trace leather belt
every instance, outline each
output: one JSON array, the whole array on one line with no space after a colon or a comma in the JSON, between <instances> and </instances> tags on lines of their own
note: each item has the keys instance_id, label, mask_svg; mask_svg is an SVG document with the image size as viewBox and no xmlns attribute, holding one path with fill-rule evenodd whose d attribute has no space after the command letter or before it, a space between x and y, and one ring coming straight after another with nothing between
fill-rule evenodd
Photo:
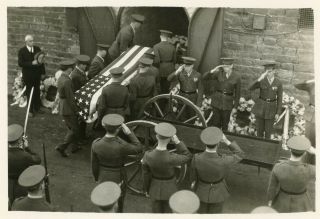
<instances>
[{"instance_id":1,"label":"leather belt","mask_svg":"<svg viewBox=\"0 0 320 219\"><path fill-rule=\"evenodd\" d=\"M170 180L175 178L175 175L167 177L159 177L152 175L152 178L159 180Z\"/></svg>"},{"instance_id":2,"label":"leather belt","mask_svg":"<svg viewBox=\"0 0 320 219\"><path fill-rule=\"evenodd\" d=\"M195 94L197 92L195 91L186 91L180 90L181 93L188 94Z\"/></svg>"},{"instance_id":3,"label":"leather belt","mask_svg":"<svg viewBox=\"0 0 320 219\"><path fill-rule=\"evenodd\" d=\"M121 166L117 166L105 165L99 164L100 166L113 169L119 169L123 167Z\"/></svg>"},{"instance_id":4,"label":"leather belt","mask_svg":"<svg viewBox=\"0 0 320 219\"><path fill-rule=\"evenodd\" d=\"M267 102L275 102L277 99L263 98L260 96L259 98Z\"/></svg>"},{"instance_id":5,"label":"leather belt","mask_svg":"<svg viewBox=\"0 0 320 219\"><path fill-rule=\"evenodd\" d=\"M219 92L225 95L232 96L233 96L233 93L227 92L221 90L217 90L217 92Z\"/></svg>"},{"instance_id":6,"label":"leather belt","mask_svg":"<svg viewBox=\"0 0 320 219\"><path fill-rule=\"evenodd\" d=\"M292 195L301 195L305 193L306 193L306 188L304 191L300 192L291 192L287 191L280 187L280 191L281 191L287 194Z\"/></svg>"},{"instance_id":7,"label":"leather belt","mask_svg":"<svg viewBox=\"0 0 320 219\"><path fill-rule=\"evenodd\" d=\"M199 177L199 181L204 183L207 184L217 184L223 181L225 179L223 178L222 178L216 181L211 182L204 180L200 178Z\"/></svg>"}]
</instances>

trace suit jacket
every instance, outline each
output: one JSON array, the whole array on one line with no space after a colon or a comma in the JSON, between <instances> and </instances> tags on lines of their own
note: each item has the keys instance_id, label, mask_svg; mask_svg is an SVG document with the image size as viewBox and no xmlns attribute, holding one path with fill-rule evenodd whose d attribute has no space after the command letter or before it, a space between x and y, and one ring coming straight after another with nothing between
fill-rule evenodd
<instances>
[{"instance_id":1,"label":"suit jacket","mask_svg":"<svg viewBox=\"0 0 320 219\"><path fill-rule=\"evenodd\" d=\"M27 196L28 197L21 197L15 200L12 205L12 210L17 211L40 211L42 212L53 211L55 210L53 206L47 202L46 202L45 198L31 198Z\"/></svg>"},{"instance_id":2,"label":"suit jacket","mask_svg":"<svg viewBox=\"0 0 320 219\"><path fill-rule=\"evenodd\" d=\"M162 41L155 45L154 45L153 49L154 49L155 58L154 62L155 66L159 67L160 77L166 77L175 70L176 56L176 51L174 46L170 43L166 41Z\"/></svg>"},{"instance_id":3,"label":"suit jacket","mask_svg":"<svg viewBox=\"0 0 320 219\"><path fill-rule=\"evenodd\" d=\"M88 79L84 72L81 72L81 70L79 70L76 66L71 73L70 75L73 85L74 92L78 90L87 83Z\"/></svg>"},{"instance_id":4,"label":"suit jacket","mask_svg":"<svg viewBox=\"0 0 320 219\"><path fill-rule=\"evenodd\" d=\"M65 116L69 116L73 115L74 116L78 112L78 108L75 101L73 85L71 79L66 73L62 73L57 83L58 91L60 100L59 105L60 103L60 107L59 111L60 115Z\"/></svg>"},{"instance_id":5,"label":"suit jacket","mask_svg":"<svg viewBox=\"0 0 320 219\"><path fill-rule=\"evenodd\" d=\"M155 149L145 152L142 162L142 167L144 179L144 187L149 193L151 198L155 200L169 200L170 196L177 190L175 179L175 167L186 163L191 159L192 155L189 151L184 143L180 142L176 147L177 149L176 153L170 153L168 150L162 151Z\"/></svg>"},{"instance_id":6,"label":"suit jacket","mask_svg":"<svg viewBox=\"0 0 320 219\"><path fill-rule=\"evenodd\" d=\"M218 71L211 74L207 72L203 74L203 79L207 79L208 77L212 77L212 79L217 81L217 83L215 83L216 87L215 87L213 95L211 96L212 100L212 106L221 110L230 110L234 108L238 107L240 97L241 85L241 79L239 75L234 72L233 71L227 79L226 74L226 73L222 71Z\"/></svg>"},{"instance_id":7,"label":"suit jacket","mask_svg":"<svg viewBox=\"0 0 320 219\"><path fill-rule=\"evenodd\" d=\"M267 196L269 200L273 200L273 207L281 213L290 212L295 212L308 211L313 210L311 205L309 196L308 191L306 191L308 183L312 180L315 180L315 167L311 165L299 161L295 161L287 160L289 161L284 161L275 165L271 173L269 183ZM288 192L295 193L301 193L297 195L288 194Z\"/></svg>"},{"instance_id":8,"label":"suit jacket","mask_svg":"<svg viewBox=\"0 0 320 219\"><path fill-rule=\"evenodd\" d=\"M121 55L120 54L133 46L134 46L134 41L133 43L134 36L134 32L132 27L130 26L132 25L128 25L124 27L118 32L118 33L115 40L110 47L108 51L108 52L113 60L114 59Z\"/></svg>"},{"instance_id":9,"label":"suit jacket","mask_svg":"<svg viewBox=\"0 0 320 219\"><path fill-rule=\"evenodd\" d=\"M201 153L195 155L192 161L191 168L191 180L196 182L195 191L201 201L207 203L215 203L224 202L230 195L226 184L224 180L232 166L232 165L241 161L243 156L242 151L238 145L233 141L229 147L233 154L231 155L220 155L217 153L210 153L205 151Z\"/></svg>"},{"instance_id":10,"label":"suit jacket","mask_svg":"<svg viewBox=\"0 0 320 219\"><path fill-rule=\"evenodd\" d=\"M140 153L142 150L141 144L133 132L128 136L130 143L125 141L118 137L109 138L105 137L95 140L92 145L91 156L92 172L94 177L96 181L99 180L100 182L107 181L112 181L117 183L121 182L123 176L121 170L124 164L125 159L127 155L136 154Z\"/></svg>"},{"instance_id":11,"label":"suit jacket","mask_svg":"<svg viewBox=\"0 0 320 219\"><path fill-rule=\"evenodd\" d=\"M104 69L105 65L104 60L99 57L100 56L95 56L92 60L91 64L88 71L88 78L91 79L95 76L97 75Z\"/></svg>"},{"instance_id":12,"label":"suit jacket","mask_svg":"<svg viewBox=\"0 0 320 219\"><path fill-rule=\"evenodd\" d=\"M259 99L257 99L252 111L255 115L257 117L267 119L274 119L275 115L276 114L280 115L281 114L282 106L282 99L283 91L282 84L279 79L275 78L274 79L271 85L270 84L267 78L266 77L260 81L255 81L249 88L250 90L259 89L260 89L260 95ZM264 100L264 99L269 99L274 100L276 101L269 102Z\"/></svg>"},{"instance_id":13,"label":"suit jacket","mask_svg":"<svg viewBox=\"0 0 320 219\"><path fill-rule=\"evenodd\" d=\"M307 93L308 91L309 99L309 105L307 106L305 106L305 111L304 116L307 121L315 123L315 83L307 83L303 82L305 83L296 84L294 85L297 89L306 91Z\"/></svg>"},{"instance_id":14,"label":"suit jacket","mask_svg":"<svg viewBox=\"0 0 320 219\"><path fill-rule=\"evenodd\" d=\"M39 47L35 46L33 46L34 50L33 53L29 52L27 46L25 46L21 48L18 53L18 63L21 68L22 68L22 72L24 80L28 80L30 78L39 78L40 80L40 76L43 74L45 74L45 69L44 64L38 65L32 65L32 61L36 60L34 58L35 54L36 54L42 50Z\"/></svg>"}]
</instances>

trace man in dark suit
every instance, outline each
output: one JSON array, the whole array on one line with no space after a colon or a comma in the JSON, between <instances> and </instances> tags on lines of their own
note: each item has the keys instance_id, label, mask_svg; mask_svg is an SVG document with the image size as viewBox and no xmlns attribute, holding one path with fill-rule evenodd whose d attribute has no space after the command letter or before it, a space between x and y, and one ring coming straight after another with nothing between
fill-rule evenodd
<instances>
[{"instance_id":1,"label":"man in dark suit","mask_svg":"<svg viewBox=\"0 0 320 219\"><path fill-rule=\"evenodd\" d=\"M239 75L233 72L233 58L221 58L222 65L217 66L213 69L203 74L203 79L206 80L210 77L217 82L213 93L211 97L212 98L213 116L212 125L216 127L220 128L224 131L227 131L230 118L231 110L235 111L239 104L241 85L241 79Z\"/></svg>"},{"instance_id":2,"label":"man in dark suit","mask_svg":"<svg viewBox=\"0 0 320 219\"><path fill-rule=\"evenodd\" d=\"M231 143L225 136L219 128L215 127L208 127L201 132L200 139L206 146L206 150L203 152L195 155L192 161L191 168L191 175L192 185L201 202L200 205L199 213L221 213L223 209L223 205L225 201L230 195L226 186L225 179L232 165L241 161L242 157L242 151L238 145L234 142ZM223 142L228 146L232 153L233 154L220 156L217 152L217 149L219 142Z\"/></svg>"},{"instance_id":3,"label":"man in dark suit","mask_svg":"<svg viewBox=\"0 0 320 219\"><path fill-rule=\"evenodd\" d=\"M108 53L109 45L101 44L97 44L97 53L95 57L93 58L89 67L88 74L88 78L89 80L100 73L105 67L106 66L111 63L110 57Z\"/></svg>"},{"instance_id":4,"label":"man in dark suit","mask_svg":"<svg viewBox=\"0 0 320 219\"><path fill-rule=\"evenodd\" d=\"M22 138L23 132L23 127L17 124L13 124L8 126L8 174L9 204L11 205L15 198L26 195L27 191L18 184L18 178L23 171L28 167L32 165L40 164L41 160L39 156L35 153L30 150L27 140ZM10 205L9 208L10 210Z\"/></svg>"},{"instance_id":5,"label":"man in dark suit","mask_svg":"<svg viewBox=\"0 0 320 219\"><path fill-rule=\"evenodd\" d=\"M12 205L12 210L15 211L53 211L55 210L53 206L47 202L44 196L44 179L46 174L44 166L38 165L33 165L24 170L19 177L18 181L20 185L28 190L28 195L25 197L21 197L15 200Z\"/></svg>"},{"instance_id":6,"label":"man in dark suit","mask_svg":"<svg viewBox=\"0 0 320 219\"><path fill-rule=\"evenodd\" d=\"M70 75L74 66L75 62L71 60L66 60L59 63L63 68L63 72L58 80L57 84L60 101L60 107L59 112L63 119L66 124L68 131L66 135L62 144L58 145L55 149L64 157L68 157L68 155L65 151L70 144L72 144L72 152L75 152L82 148L77 143L80 137L80 130L79 126L77 113L79 110L77 106L75 101L73 85Z\"/></svg>"},{"instance_id":7,"label":"man in dark suit","mask_svg":"<svg viewBox=\"0 0 320 219\"><path fill-rule=\"evenodd\" d=\"M168 202L172 194L173 194L179 189L177 189L175 173L175 167L182 165L186 163L191 159L192 155L189 151L184 143L180 141L176 135L176 128L172 125L168 123L158 123L155 127L156 136L158 143L155 149L145 152L142 162L143 173L144 181L144 188L146 192L147 196L150 195L152 203L152 209L153 213L169 213L170 211L169 203ZM175 144L177 149L175 153L171 153L167 150L167 146L171 141Z\"/></svg>"},{"instance_id":8,"label":"man in dark suit","mask_svg":"<svg viewBox=\"0 0 320 219\"><path fill-rule=\"evenodd\" d=\"M151 63L152 65L152 60L144 57L139 60L139 64L138 75L130 81L129 89L131 97L130 99L131 103L130 104L132 120L140 119L138 117L145 103L156 94L155 80L150 69Z\"/></svg>"},{"instance_id":9,"label":"man in dark suit","mask_svg":"<svg viewBox=\"0 0 320 219\"><path fill-rule=\"evenodd\" d=\"M115 40L112 44L108 51L112 59L113 60L120 56L122 53L133 46L134 46L134 37L136 33L143 23L145 19L144 16L138 14L135 14L131 15L132 20L130 24L122 28L121 29L118 33Z\"/></svg>"},{"instance_id":10,"label":"man in dark suit","mask_svg":"<svg viewBox=\"0 0 320 219\"><path fill-rule=\"evenodd\" d=\"M160 30L160 36L161 42L160 42L153 46L155 56L154 63L156 67L159 67L160 77L160 84L161 94L169 94L170 84L167 80L168 75L175 71L176 55L176 50L174 46L169 42L169 38L173 35L171 31L164 30Z\"/></svg>"},{"instance_id":11,"label":"man in dark suit","mask_svg":"<svg viewBox=\"0 0 320 219\"><path fill-rule=\"evenodd\" d=\"M22 79L25 84L26 88L26 94L29 102L30 98L30 93L33 86L34 89L31 103L29 113L29 117L33 117L35 113L44 113L40 109L41 104L40 97L40 84L41 76L45 74L45 68L43 63L39 64L37 60L35 60L35 54L41 51L39 47L34 46L33 35L26 35L25 39L26 45L19 50L18 55L18 63L22 70Z\"/></svg>"},{"instance_id":12,"label":"man in dark suit","mask_svg":"<svg viewBox=\"0 0 320 219\"><path fill-rule=\"evenodd\" d=\"M275 78L275 69L276 63L273 61L269 61L264 64L265 68L265 72L249 87L249 91L250 90L260 89L260 95L254 106L252 111L255 115L257 123L257 135L260 137L264 137L270 139L273 130L273 126L274 122L278 119L282 109L282 100L283 90L281 81L277 78Z\"/></svg>"},{"instance_id":13,"label":"man in dark suit","mask_svg":"<svg viewBox=\"0 0 320 219\"><path fill-rule=\"evenodd\" d=\"M133 132L123 123L124 119L121 115L117 114L109 114L104 116L102 120L102 126L106 129L106 133L104 137L95 140L92 144L91 157L91 161L92 171L95 181L103 182L107 181L111 181L121 185L122 190L122 194L118 202L119 206L119 212L123 212L123 204L125 193L125 188L126 186L124 180L125 173L123 167L126 155L136 154L140 153L142 150L141 144ZM126 141L117 136L120 128L122 128L123 133L129 138L130 142L126 142Z\"/></svg>"}]
</instances>

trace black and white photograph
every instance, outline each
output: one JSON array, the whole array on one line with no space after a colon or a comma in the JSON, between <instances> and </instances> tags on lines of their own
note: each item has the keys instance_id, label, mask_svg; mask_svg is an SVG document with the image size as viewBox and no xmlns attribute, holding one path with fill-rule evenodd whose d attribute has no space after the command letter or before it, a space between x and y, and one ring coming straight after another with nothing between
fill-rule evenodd
<instances>
[{"instance_id":1,"label":"black and white photograph","mask_svg":"<svg viewBox=\"0 0 320 219\"><path fill-rule=\"evenodd\" d=\"M291 6L289 1L278 6L262 0L260 4L202 4L198 2L171 2L165 5L155 1L129 2L88 1L30 2L16 1L11 6L9 0L4 7L2 38L4 48L2 58L4 63L2 75L4 127L3 145L8 138L8 149L3 148L2 173L9 176L1 197L1 204L9 216L15 212L114 213L165 214L218 214L269 214L309 212L307 217L314 217L316 210L316 99L315 72L319 70L315 48L319 49L316 38L318 9L313 1Z\"/></svg>"}]
</instances>

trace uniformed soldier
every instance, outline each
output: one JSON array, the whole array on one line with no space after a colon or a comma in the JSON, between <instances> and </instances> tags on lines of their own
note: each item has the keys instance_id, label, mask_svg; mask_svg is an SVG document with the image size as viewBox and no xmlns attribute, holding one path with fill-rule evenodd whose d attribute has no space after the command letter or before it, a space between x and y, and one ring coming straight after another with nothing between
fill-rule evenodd
<instances>
[{"instance_id":1,"label":"uniformed soldier","mask_svg":"<svg viewBox=\"0 0 320 219\"><path fill-rule=\"evenodd\" d=\"M305 106L305 110L304 117L306 121L305 129L305 133L306 137L310 140L312 145L316 147L315 128L315 80L308 80L298 84L293 85L298 89L301 90L308 92L309 98L309 105ZM315 157L309 154L307 154L305 161L308 162L312 164L315 164Z\"/></svg>"},{"instance_id":2,"label":"uniformed soldier","mask_svg":"<svg viewBox=\"0 0 320 219\"><path fill-rule=\"evenodd\" d=\"M274 122L278 119L282 109L282 100L283 90L281 81L277 78L275 78L275 73L276 73L275 69L276 63L273 61L269 61L264 64L265 68L265 72L249 87L249 91L250 90L260 89L260 94L259 99L257 99L252 111L255 115L257 123L257 134L259 137L263 137L269 139L273 130L273 126Z\"/></svg>"},{"instance_id":3,"label":"uniformed soldier","mask_svg":"<svg viewBox=\"0 0 320 219\"><path fill-rule=\"evenodd\" d=\"M268 206L272 207L280 213L301 212L310 211L314 210L310 198L310 196L307 190L307 186L311 181L315 180L315 166L308 164L302 163L301 160L303 155L306 151L311 152L311 143L306 137L302 136L294 136L288 140L287 144L291 152L291 156L289 160L285 161L275 164L270 177L267 196L268 200Z\"/></svg>"},{"instance_id":4,"label":"uniformed soldier","mask_svg":"<svg viewBox=\"0 0 320 219\"><path fill-rule=\"evenodd\" d=\"M151 98L156 95L156 87L154 77L151 72L150 67L152 63L152 60L147 58L142 58L139 60L139 64L138 75L134 78L132 79L129 86L131 106L131 115L133 120L138 119L139 114L142 109L143 109L143 105Z\"/></svg>"},{"instance_id":5,"label":"uniformed soldier","mask_svg":"<svg viewBox=\"0 0 320 219\"><path fill-rule=\"evenodd\" d=\"M160 84L161 94L169 94L170 84L167 80L168 75L172 73L175 69L176 59L176 50L174 46L169 42L169 38L172 36L172 32L167 30L160 30L160 36L161 42L160 42L153 47L155 56L154 63L156 67L159 67L160 79Z\"/></svg>"},{"instance_id":6,"label":"uniformed soldier","mask_svg":"<svg viewBox=\"0 0 320 219\"><path fill-rule=\"evenodd\" d=\"M119 198L120 198L121 193L121 189L119 185L113 182L108 181L102 183L95 187L91 193L91 200L94 205L98 206L100 212L107 213L116 213L118 207L117 203Z\"/></svg>"},{"instance_id":7,"label":"uniformed soldier","mask_svg":"<svg viewBox=\"0 0 320 219\"><path fill-rule=\"evenodd\" d=\"M215 87L213 93L211 97L212 101L213 115L212 121L209 122L210 125L221 128L223 131L227 131L231 112L236 110L238 106L240 97L241 84L241 80L240 76L233 71L233 64L234 58L227 58L223 57L225 58L221 58L222 64L217 66L213 69L203 74L203 79L206 80L210 77L216 82Z\"/></svg>"},{"instance_id":8,"label":"uniformed soldier","mask_svg":"<svg viewBox=\"0 0 320 219\"><path fill-rule=\"evenodd\" d=\"M113 60L120 56L123 52L130 48L134 46L134 38L137 31L139 30L145 19L145 17L139 14L132 14L131 17L132 19L130 24L122 28L121 29L118 33L115 40L109 49L109 53L112 59Z\"/></svg>"},{"instance_id":9,"label":"uniformed soldier","mask_svg":"<svg viewBox=\"0 0 320 219\"><path fill-rule=\"evenodd\" d=\"M184 64L180 66L177 70L171 73L168 77L168 81L172 82L175 78L176 79L178 80L180 84L180 88L179 95L185 97L191 101L199 107L200 107L202 103L203 93L203 87L202 83L201 74L193 69L193 64L197 60L191 57L182 57Z\"/></svg>"},{"instance_id":10,"label":"uniformed soldier","mask_svg":"<svg viewBox=\"0 0 320 219\"><path fill-rule=\"evenodd\" d=\"M208 127L201 132L200 138L202 143L206 145L206 150L201 153L195 154L191 164L191 175L192 187L200 200L200 206L199 213L221 213L223 209L223 205L225 201L230 195L226 184L225 179L232 165L241 161L243 156L243 152L236 142L230 142L218 127ZM220 142L226 144L233 154L228 155L221 155L216 152Z\"/></svg>"},{"instance_id":11,"label":"uniformed soldier","mask_svg":"<svg viewBox=\"0 0 320 219\"><path fill-rule=\"evenodd\" d=\"M41 163L41 159L36 153L32 152L28 146L27 140L22 138L23 132L23 127L17 124L13 124L8 126L8 188L9 204L11 205L15 198L26 195L28 193L25 189L18 185L18 178L21 173L28 167L32 165L39 164ZM9 208L10 210L10 205Z\"/></svg>"},{"instance_id":12,"label":"uniformed soldier","mask_svg":"<svg viewBox=\"0 0 320 219\"><path fill-rule=\"evenodd\" d=\"M150 196L152 201L152 209L153 213L166 213L170 212L169 203L168 204L169 199L177 190L176 180L175 173L175 167L182 165L186 163L191 159L192 155L189 151L186 146L176 135L176 130L174 126L168 123L160 123L155 126L156 137L158 141L156 148L152 150L145 152L142 162L142 166L144 182L144 186L147 196L151 195ZM170 142L171 140L176 146L176 153L171 153L167 150L167 146Z\"/></svg>"},{"instance_id":13,"label":"uniformed soldier","mask_svg":"<svg viewBox=\"0 0 320 219\"><path fill-rule=\"evenodd\" d=\"M271 213L278 213L277 211L272 208L268 206L261 206L254 208L251 212L251 214L256 214Z\"/></svg>"},{"instance_id":14,"label":"uniformed soldier","mask_svg":"<svg viewBox=\"0 0 320 219\"><path fill-rule=\"evenodd\" d=\"M155 79L156 87L157 94L159 94L161 92L160 87L160 78L159 69L155 66L154 59L155 61L155 57L153 49L149 51L147 51L144 55L144 57L147 58L151 59L153 61L151 66L149 67L150 71L151 72Z\"/></svg>"},{"instance_id":15,"label":"uniformed soldier","mask_svg":"<svg viewBox=\"0 0 320 219\"><path fill-rule=\"evenodd\" d=\"M103 182L106 181L111 181L120 184L122 189L122 194L119 200L119 212L123 212L123 204L125 193L125 173L123 169L125 158L128 155L141 153L142 149L141 145L139 141L133 132L123 123L124 119L121 115L117 114L109 114L104 116L102 122L103 127L106 129L106 133L104 137L95 140L92 145L91 157L92 171L95 181ZM127 136L130 140L130 143L124 140L117 136L118 132L121 127L122 130Z\"/></svg>"},{"instance_id":16,"label":"uniformed soldier","mask_svg":"<svg viewBox=\"0 0 320 219\"><path fill-rule=\"evenodd\" d=\"M88 79L85 72L87 67L88 66L90 61L90 57L86 55L78 55L76 58L77 62L75 67L71 73L70 77L71 77L73 85L74 91L74 92L80 89L83 85L87 83Z\"/></svg>"},{"instance_id":17,"label":"uniformed soldier","mask_svg":"<svg viewBox=\"0 0 320 219\"><path fill-rule=\"evenodd\" d=\"M44 196L44 188L45 168L40 165L32 165L23 171L18 180L19 184L23 187L27 189L28 193L27 197L22 197L15 200L12 205L12 210L15 211L53 211L55 210L53 206L47 202Z\"/></svg>"},{"instance_id":18,"label":"uniformed soldier","mask_svg":"<svg viewBox=\"0 0 320 219\"><path fill-rule=\"evenodd\" d=\"M95 57L92 60L88 70L88 78L89 80L100 73L105 67L106 66L111 63L111 59L109 53L108 55L108 50L110 47L110 45L102 44L97 44L97 53Z\"/></svg>"},{"instance_id":19,"label":"uniformed soldier","mask_svg":"<svg viewBox=\"0 0 320 219\"><path fill-rule=\"evenodd\" d=\"M63 119L66 124L68 131L66 135L62 144L58 145L55 149L64 157L68 157L68 155L65 151L70 144L72 145L72 152L75 152L81 149L78 143L80 136L80 130L79 126L77 113L79 110L77 106L75 101L74 94L73 84L70 77L73 67L75 63L73 60L67 60L60 62L60 66L64 66L64 71L58 80L57 84L60 101L60 107L59 112Z\"/></svg>"},{"instance_id":20,"label":"uniformed soldier","mask_svg":"<svg viewBox=\"0 0 320 219\"><path fill-rule=\"evenodd\" d=\"M128 111L129 103L129 91L127 87L121 84L122 80L122 75L125 69L121 67L117 67L109 70L112 77L112 82L108 85L103 88L101 95L99 99L98 107L97 108L99 117L99 121L101 121L104 115L108 114L113 113L119 114L125 117Z\"/></svg>"},{"instance_id":21,"label":"uniformed soldier","mask_svg":"<svg viewBox=\"0 0 320 219\"><path fill-rule=\"evenodd\" d=\"M175 193L170 197L169 202L170 207L173 213L190 214L198 213L197 212L198 210L200 205L200 201L198 197L194 192L187 190L182 190Z\"/></svg>"}]
</instances>

